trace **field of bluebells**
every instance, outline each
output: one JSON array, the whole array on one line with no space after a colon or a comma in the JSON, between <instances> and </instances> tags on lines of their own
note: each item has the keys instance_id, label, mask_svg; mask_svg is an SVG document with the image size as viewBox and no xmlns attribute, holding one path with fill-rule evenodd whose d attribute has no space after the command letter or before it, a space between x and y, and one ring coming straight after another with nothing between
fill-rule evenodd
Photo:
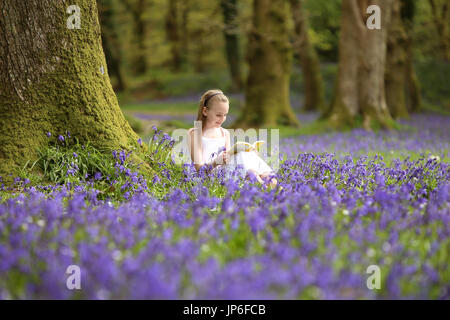
<instances>
[{"instance_id":1,"label":"field of bluebells","mask_svg":"<svg viewBox=\"0 0 450 320\"><path fill-rule=\"evenodd\" d=\"M0 299L357 299L450 299L450 254L449 157L450 117L431 115L415 115L398 131L367 132L360 130L280 139L281 159L277 177L282 190L265 188L254 181L225 176L222 169L213 175L204 170L197 174L191 165L178 166L165 159L173 141L157 129L146 158L156 170L157 176L140 175L129 161L130 153L116 151L111 156L111 163L98 156L95 170L89 169L84 154L88 146L76 150L67 146L68 135L56 140L52 155L66 159L58 170L50 171L51 161L42 163L52 183L37 183L27 178L17 178L14 188L1 187L0 195ZM66 285L68 265L78 265L81 271L81 290L69 290ZM367 267L379 265L381 278L380 289L369 290Z\"/></svg>"}]
</instances>

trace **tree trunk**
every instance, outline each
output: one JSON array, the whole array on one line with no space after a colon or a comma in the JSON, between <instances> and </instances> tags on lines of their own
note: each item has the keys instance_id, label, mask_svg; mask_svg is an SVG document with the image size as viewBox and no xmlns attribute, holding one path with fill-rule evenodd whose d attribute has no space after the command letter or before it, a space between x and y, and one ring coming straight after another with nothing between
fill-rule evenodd
<instances>
[{"instance_id":1,"label":"tree trunk","mask_svg":"<svg viewBox=\"0 0 450 320\"><path fill-rule=\"evenodd\" d=\"M249 33L247 60L249 64L249 72L246 89L246 104L242 114L236 125L244 128L249 127L275 126L279 124L299 126L299 122L290 105L289 98L289 85L292 55L292 49L289 40L286 26L288 14L287 2L283 0L253 0L253 12L252 27Z\"/></svg>"},{"instance_id":2,"label":"tree trunk","mask_svg":"<svg viewBox=\"0 0 450 320\"><path fill-rule=\"evenodd\" d=\"M45 133L50 132L54 135L64 134L67 130L82 142L89 140L95 147L112 149L129 148L138 138L122 114L110 83L102 47L96 0L77 0L81 15L80 29L68 29L66 22L71 14L65 12L73 2L60 0L29 0L25 2L13 0L3 0L0 12L0 107L0 176L29 161L37 158L36 147L44 145L49 141Z\"/></svg>"},{"instance_id":3,"label":"tree trunk","mask_svg":"<svg viewBox=\"0 0 450 320\"><path fill-rule=\"evenodd\" d=\"M343 0L342 5L341 28L339 42L339 57L337 78L335 84L332 102L328 114L331 124L335 127L342 127L348 125L353 126L355 117L359 112L358 85L357 80L358 76L359 56L358 48L361 30L355 29L357 16L357 12L354 11L354 0Z\"/></svg>"},{"instance_id":4,"label":"tree trunk","mask_svg":"<svg viewBox=\"0 0 450 320\"><path fill-rule=\"evenodd\" d=\"M224 34L226 50L226 55L231 77L232 81L232 86L231 90L235 92L239 92L242 87L241 67L241 63L239 48L238 30L237 19L238 13L236 0L221 0L221 5L224 21Z\"/></svg>"},{"instance_id":5,"label":"tree trunk","mask_svg":"<svg viewBox=\"0 0 450 320\"><path fill-rule=\"evenodd\" d=\"M403 22L401 15L401 1L394 1L392 9L392 17L388 32L388 40L385 78L386 92L386 99L391 115L395 118L408 118L405 95L405 83L407 55L406 47L407 37Z\"/></svg>"},{"instance_id":6,"label":"tree trunk","mask_svg":"<svg viewBox=\"0 0 450 320\"><path fill-rule=\"evenodd\" d=\"M295 27L295 38L296 38L294 47L298 52L303 73L305 100L303 110L308 111L319 111L323 112L325 108L325 102L322 75L321 77L319 60L315 50L311 42L308 31L308 24L304 6L304 0L290 0Z\"/></svg>"},{"instance_id":7,"label":"tree trunk","mask_svg":"<svg viewBox=\"0 0 450 320\"><path fill-rule=\"evenodd\" d=\"M146 42L147 30L147 23L144 18L144 14L148 8L147 4L148 0L137 0L133 2L129 0L120 0L125 5L126 9L130 12L133 18L135 35L136 37L137 53L133 60L134 70L136 75L140 75L144 74L148 71L147 50Z\"/></svg>"},{"instance_id":8,"label":"tree trunk","mask_svg":"<svg viewBox=\"0 0 450 320\"><path fill-rule=\"evenodd\" d=\"M421 109L422 103L420 83L416 74L413 63L413 54L412 35L408 33L407 37L406 48L407 56L405 72L406 84L406 99L407 109L412 112L419 112Z\"/></svg>"},{"instance_id":9,"label":"tree trunk","mask_svg":"<svg viewBox=\"0 0 450 320\"><path fill-rule=\"evenodd\" d=\"M415 0L402 0L401 16L406 32L406 42L405 46L406 54L405 79L406 83L405 91L406 103L408 111L413 112L419 112L421 109L421 93L420 84L414 69L413 60L414 62L413 45L413 26L416 9L416 5Z\"/></svg>"},{"instance_id":10,"label":"tree trunk","mask_svg":"<svg viewBox=\"0 0 450 320\"><path fill-rule=\"evenodd\" d=\"M169 0L168 5L168 10L166 16L166 30L167 38L170 42L172 59L171 67L174 72L179 72L181 69L182 61L182 57L181 53L182 43L180 35L178 14L177 5L177 0Z\"/></svg>"},{"instance_id":11,"label":"tree trunk","mask_svg":"<svg viewBox=\"0 0 450 320\"><path fill-rule=\"evenodd\" d=\"M439 37L440 45L442 56L445 61L450 61L450 33L449 29L450 13L449 3L448 0L439 1L437 0L429 0L434 20Z\"/></svg>"},{"instance_id":12,"label":"tree trunk","mask_svg":"<svg viewBox=\"0 0 450 320\"><path fill-rule=\"evenodd\" d=\"M386 54L387 32L390 20L392 0L342 0L341 33L339 47L339 57L338 76L331 108L330 121L334 126L339 127L350 125L355 125L355 116L361 115L363 122L363 127L367 130L374 126L390 127L392 120L386 102L384 80ZM366 11L370 4L378 5L381 10L381 29L368 29L366 25L367 16Z\"/></svg>"},{"instance_id":13,"label":"tree trunk","mask_svg":"<svg viewBox=\"0 0 450 320\"><path fill-rule=\"evenodd\" d=\"M194 71L197 73L201 73L205 72L206 68L205 61L205 53L207 49L206 38L206 26L200 26L192 31L192 38L196 39L195 44L193 47Z\"/></svg>"},{"instance_id":14,"label":"tree trunk","mask_svg":"<svg viewBox=\"0 0 450 320\"><path fill-rule=\"evenodd\" d=\"M181 44L181 49L182 63L186 63L188 59L189 45L189 30L188 26L189 20L189 13L191 8L191 4L190 0L184 0L181 4L181 28L180 32L182 37Z\"/></svg>"},{"instance_id":15,"label":"tree trunk","mask_svg":"<svg viewBox=\"0 0 450 320\"><path fill-rule=\"evenodd\" d=\"M371 30L367 29L364 22L362 36L360 43L360 52L363 54L360 56L361 70L361 109L363 117L363 124L364 128L368 129L375 125L380 125L385 128L390 127L391 117L386 103L384 79L385 70L387 39L387 30L389 26L393 0L374 0L369 3L374 4L379 6L381 10L381 29ZM360 10L364 13L369 4L368 0L359 0ZM367 16L362 21L366 22Z\"/></svg>"},{"instance_id":16,"label":"tree trunk","mask_svg":"<svg viewBox=\"0 0 450 320\"><path fill-rule=\"evenodd\" d=\"M137 41L138 47L138 56L136 62L136 70L138 75L145 74L148 70L147 54L146 39L146 22L143 17L144 14L147 8L146 0L138 0L137 6L133 12L133 16L135 21Z\"/></svg>"},{"instance_id":17,"label":"tree trunk","mask_svg":"<svg viewBox=\"0 0 450 320\"><path fill-rule=\"evenodd\" d=\"M115 6L114 0L97 0L98 6L101 29L102 37L102 43L108 67L112 76L116 77L117 81L117 85L115 89L118 91L122 91L127 88L125 76L122 69L122 56L119 36L117 30L115 17L116 13L114 8Z\"/></svg>"}]
</instances>

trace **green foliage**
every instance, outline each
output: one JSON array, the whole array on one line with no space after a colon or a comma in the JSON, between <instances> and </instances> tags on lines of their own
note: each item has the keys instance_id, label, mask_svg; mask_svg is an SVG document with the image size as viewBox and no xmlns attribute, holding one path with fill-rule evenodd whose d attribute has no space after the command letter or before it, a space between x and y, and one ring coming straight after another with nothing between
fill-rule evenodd
<instances>
[{"instance_id":1,"label":"green foliage","mask_svg":"<svg viewBox=\"0 0 450 320\"><path fill-rule=\"evenodd\" d=\"M448 81L450 73L450 64L448 63L436 60L425 60L423 61L418 61L415 65L416 70L422 90L422 94L427 103L425 103L425 107L430 106L433 111L442 112L449 114L450 110L450 90L448 85Z\"/></svg>"},{"instance_id":2,"label":"green foliage","mask_svg":"<svg viewBox=\"0 0 450 320\"><path fill-rule=\"evenodd\" d=\"M310 27L310 35L313 43L322 61L338 61L338 33L340 28L341 4L341 0L307 0L305 3L305 9L307 10Z\"/></svg>"},{"instance_id":3,"label":"green foliage","mask_svg":"<svg viewBox=\"0 0 450 320\"><path fill-rule=\"evenodd\" d=\"M420 60L435 59L440 59L440 49L439 38L429 2L430 1L415 1L415 14L412 27L409 31L413 38L414 50L414 57Z\"/></svg>"},{"instance_id":4,"label":"green foliage","mask_svg":"<svg viewBox=\"0 0 450 320\"><path fill-rule=\"evenodd\" d=\"M38 164L43 172L44 176L49 182L62 184L69 182L83 182L87 179L94 176L98 172L105 176L110 175L114 173L114 161L113 157L103 153L87 143L86 145L81 145L75 137L75 144L67 143L67 139L62 143L55 143L45 148L39 149L39 155Z\"/></svg>"},{"instance_id":5,"label":"green foliage","mask_svg":"<svg viewBox=\"0 0 450 320\"><path fill-rule=\"evenodd\" d=\"M142 178L139 169L139 165L129 159L132 151L125 153L125 151L112 151L108 149L99 149L94 147L88 142L85 144L80 144L77 138L73 138L66 136L64 140L55 138L46 146L38 149L39 158L32 165L28 162L20 171L18 176L21 180L16 184L16 188L21 189L27 184L37 185L39 184L64 185L73 186L86 185L92 188L99 190L99 199L104 199L108 197L112 199L121 200L126 199L136 188L135 182Z\"/></svg>"}]
</instances>

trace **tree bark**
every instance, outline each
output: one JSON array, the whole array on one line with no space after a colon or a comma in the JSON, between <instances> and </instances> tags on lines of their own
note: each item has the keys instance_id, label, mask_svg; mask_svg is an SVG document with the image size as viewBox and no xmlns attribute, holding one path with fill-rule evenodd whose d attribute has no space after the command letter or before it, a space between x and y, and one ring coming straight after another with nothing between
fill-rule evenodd
<instances>
[{"instance_id":1,"label":"tree bark","mask_svg":"<svg viewBox=\"0 0 450 320\"><path fill-rule=\"evenodd\" d=\"M354 27L359 25L357 23L357 14L354 10L354 0L343 0L342 3L341 29L339 41L339 51L338 72L334 90L333 97L329 111L326 115L334 127L353 126L355 117L359 112L358 84L357 82L358 76L359 56L358 47L361 30Z\"/></svg>"},{"instance_id":2,"label":"tree bark","mask_svg":"<svg viewBox=\"0 0 450 320\"><path fill-rule=\"evenodd\" d=\"M386 99L391 115L395 118L407 118L408 114L405 95L405 81L406 71L407 53L406 49L407 39L406 31L401 16L401 11L402 1L394 1L392 9L392 17L388 33L388 40L385 78L386 92Z\"/></svg>"},{"instance_id":3,"label":"tree bark","mask_svg":"<svg viewBox=\"0 0 450 320\"><path fill-rule=\"evenodd\" d=\"M390 127L391 116L390 116L386 101L384 80L386 56L387 38L387 31L390 21L392 4L394 0L372 0L370 4L375 4L379 6L381 10L381 29L369 30L364 25L360 45L360 52L363 54L360 56L361 70L360 74L362 78L360 82L361 86L361 109L363 117L363 124L364 128L368 129L374 125L380 125L385 128ZM368 0L359 1L361 11L365 13L366 8L370 5ZM365 18L363 21L366 22L367 17L364 13Z\"/></svg>"},{"instance_id":4,"label":"tree bark","mask_svg":"<svg viewBox=\"0 0 450 320\"><path fill-rule=\"evenodd\" d=\"M290 105L289 96L289 85L292 55L292 47L288 39L287 26L288 9L287 2L283 0L254 0L253 7L252 27L249 33L247 59L249 66L249 73L246 88L246 103L242 114L236 125L243 128L250 127L275 126L279 124L298 126L299 122Z\"/></svg>"},{"instance_id":5,"label":"tree bark","mask_svg":"<svg viewBox=\"0 0 450 320\"><path fill-rule=\"evenodd\" d=\"M48 140L46 133L50 132L54 135L65 134L66 130L83 142L89 140L95 147L113 149L128 149L131 143L135 145L138 137L123 116L109 80L105 58L101 43L101 37L96 0L77 0L81 15L81 29L68 29L67 20L71 14L65 12L72 2L67 0L29 0L25 2L13 0L3 0L0 10L0 105L0 175L4 175L27 161L37 159L36 147L45 146Z\"/></svg>"},{"instance_id":6,"label":"tree bark","mask_svg":"<svg viewBox=\"0 0 450 320\"><path fill-rule=\"evenodd\" d=\"M221 0L221 5L224 22L224 31L225 45L226 55L231 77L232 81L232 86L231 91L238 92L242 89L241 62L239 46L238 30L237 19L238 13L236 0Z\"/></svg>"},{"instance_id":7,"label":"tree bark","mask_svg":"<svg viewBox=\"0 0 450 320\"><path fill-rule=\"evenodd\" d=\"M330 121L335 127L354 126L356 117L360 115L363 121L363 127L367 130L379 125L386 128L390 127L392 120L386 103L384 79L386 55L387 31L390 19L392 0L342 0L341 33L339 47L339 60L337 81L329 117ZM367 16L366 11L370 4L378 5L381 10L381 29L369 30L366 25Z\"/></svg>"},{"instance_id":8,"label":"tree bark","mask_svg":"<svg viewBox=\"0 0 450 320\"><path fill-rule=\"evenodd\" d=\"M308 31L309 28L304 6L304 0L290 0L295 28L295 34L294 47L299 55L303 76L305 97L305 101L303 106L303 110L308 111L319 111L323 112L325 108L325 101L322 76L321 77L319 60L316 52L311 42Z\"/></svg>"}]
</instances>

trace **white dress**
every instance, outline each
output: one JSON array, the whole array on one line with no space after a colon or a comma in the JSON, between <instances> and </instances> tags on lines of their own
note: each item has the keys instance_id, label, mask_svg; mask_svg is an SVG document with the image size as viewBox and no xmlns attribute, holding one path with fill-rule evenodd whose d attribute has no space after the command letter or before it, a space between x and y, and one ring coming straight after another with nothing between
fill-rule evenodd
<instances>
[{"instance_id":1,"label":"white dress","mask_svg":"<svg viewBox=\"0 0 450 320\"><path fill-rule=\"evenodd\" d=\"M230 156L229 163L223 166L229 174L236 169L240 177L245 177L249 170L254 170L258 174L273 174L274 172L260 156L254 151L246 152L242 151ZM225 148L226 138L222 129L222 137L218 138L209 138L202 136L202 152L203 162L209 163ZM213 171L222 166L223 165L218 165Z\"/></svg>"}]
</instances>

